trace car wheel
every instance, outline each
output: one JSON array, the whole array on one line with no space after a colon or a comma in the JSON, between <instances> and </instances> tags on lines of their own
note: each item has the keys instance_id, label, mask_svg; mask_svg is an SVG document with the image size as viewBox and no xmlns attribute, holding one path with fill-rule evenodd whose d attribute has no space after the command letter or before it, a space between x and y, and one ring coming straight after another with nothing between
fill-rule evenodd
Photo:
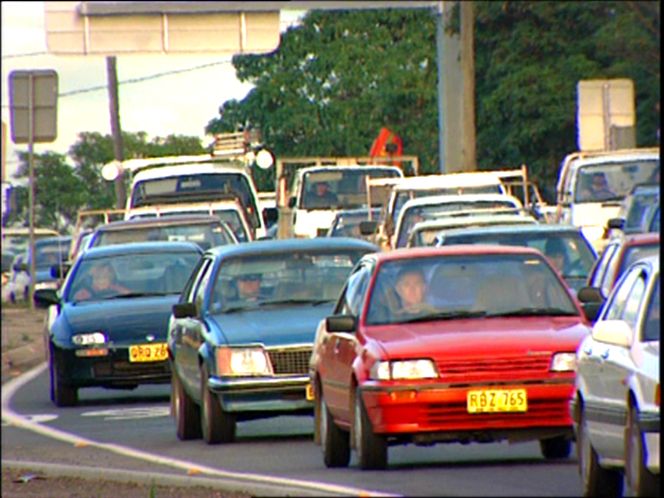
<instances>
[{"instance_id":1,"label":"car wheel","mask_svg":"<svg viewBox=\"0 0 664 498\"><path fill-rule=\"evenodd\" d=\"M350 460L350 440L348 432L344 431L337 426L332 417L322 396L318 398L320 404L321 417L320 426L320 435L325 464L327 468L338 467L348 467Z\"/></svg>"},{"instance_id":2,"label":"car wheel","mask_svg":"<svg viewBox=\"0 0 664 498\"><path fill-rule=\"evenodd\" d=\"M657 496L659 493L659 477L653 474L647 469L646 464L645 450L643 442L643 435L638 426L638 412L635 406L631 406L628 413L625 446L625 475L628 489L630 490L632 496Z\"/></svg>"},{"instance_id":3,"label":"car wheel","mask_svg":"<svg viewBox=\"0 0 664 498\"><path fill-rule=\"evenodd\" d=\"M314 430L313 441L315 445L321 445L321 395L321 389L318 383L314 384L315 391L314 396L315 396L314 411Z\"/></svg>"},{"instance_id":4,"label":"car wheel","mask_svg":"<svg viewBox=\"0 0 664 498\"><path fill-rule=\"evenodd\" d=\"M68 407L75 406L78 402L78 390L67 383L62 372L61 359L58 358L58 355L51 344L50 349L49 362L50 386L50 397L53 403L59 407Z\"/></svg>"},{"instance_id":5,"label":"car wheel","mask_svg":"<svg viewBox=\"0 0 664 498\"><path fill-rule=\"evenodd\" d=\"M171 385L171 389L172 409L175 420L177 437L181 440L189 440L201 438L200 408L198 406L185 391L181 381L175 370L174 365L171 365L172 376Z\"/></svg>"},{"instance_id":6,"label":"car wheel","mask_svg":"<svg viewBox=\"0 0 664 498\"><path fill-rule=\"evenodd\" d=\"M589 439L588 431L584 408L582 407L580 412L580 416L577 441L579 469L581 476L583 492L583 496L589 496L618 497L622 495L623 479L620 471L602 468L599 464L598 456Z\"/></svg>"},{"instance_id":7,"label":"car wheel","mask_svg":"<svg viewBox=\"0 0 664 498\"><path fill-rule=\"evenodd\" d=\"M209 377L206 366L201 366L201 397L202 401L201 414L201 423L203 438L208 444L215 444L232 442L235 438L236 428L236 421L234 415L223 410L218 397L211 392L207 385L207 381Z\"/></svg>"},{"instance_id":8,"label":"car wheel","mask_svg":"<svg viewBox=\"0 0 664 498\"><path fill-rule=\"evenodd\" d=\"M355 446L357 453L359 465L362 470L366 470L370 469L381 470L387 468L387 443L385 437L375 434L372 428L366 409L362 400L360 389L358 387L355 394L354 411L354 420L353 431Z\"/></svg>"},{"instance_id":9,"label":"car wheel","mask_svg":"<svg viewBox=\"0 0 664 498\"><path fill-rule=\"evenodd\" d=\"M557 437L544 439L540 440L540 446L543 456L547 459L561 459L566 458L570 455L572 444L571 440L564 436L559 436Z\"/></svg>"}]
</instances>

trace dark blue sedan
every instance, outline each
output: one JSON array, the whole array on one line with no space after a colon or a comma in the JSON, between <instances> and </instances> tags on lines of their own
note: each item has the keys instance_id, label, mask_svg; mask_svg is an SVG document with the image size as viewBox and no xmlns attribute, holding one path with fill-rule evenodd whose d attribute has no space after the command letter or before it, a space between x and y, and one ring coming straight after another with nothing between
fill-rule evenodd
<instances>
[{"instance_id":1,"label":"dark blue sedan","mask_svg":"<svg viewBox=\"0 0 664 498\"><path fill-rule=\"evenodd\" d=\"M201 437L210 444L234 441L237 421L289 414L313 414L313 398L309 388L308 367L317 326L330 312L356 262L365 254L378 251L377 247L365 241L349 238L317 238L312 239L264 240L237 245L222 246L208 250L193 273L173 311L168 333L168 343L172 375L172 405L178 438L183 440ZM349 306L356 307L360 303L348 302Z\"/></svg>"},{"instance_id":2,"label":"dark blue sedan","mask_svg":"<svg viewBox=\"0 0 664 498\"><path fill-rule=\"evenodd\" d=\"M47 330L51 398L56 406L74 406L78 401L78 389L83 387L134 388L141 384L166 383L170 382L170 367L167 357L166 339L168 322L173 304L177 303L179 295L202 254L202 250L196 244L187 242L147 242L116 245L89 249L76 260L59 291L46 289L35 292L35 300L44 305L51 305Z\"/></svg>"}]
</instances>

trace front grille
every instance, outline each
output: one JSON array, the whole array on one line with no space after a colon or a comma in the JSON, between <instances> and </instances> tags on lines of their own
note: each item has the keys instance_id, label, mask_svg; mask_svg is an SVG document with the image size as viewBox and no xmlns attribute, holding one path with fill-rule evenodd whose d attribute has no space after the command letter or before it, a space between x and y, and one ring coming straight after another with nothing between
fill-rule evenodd
<instances>
[{"instance_id":1,"label":"front grille","mask_svg":"<svg viewBox=\"0 0 664 498\"><path fill-rule=\"evenodd\" d=\"M448 381L463 380L469 381L476 377L486 378L491 376L497 379L505 377L513 379L519 377L530 376L548 372L551 353L544 352L530 355L498 356L490 356L470 359L437 361L437 366L442 378Z\"/></svg>"},{"instance_id":2,"label":"front grille","mask_svg":"<svg viewBox=\"0 0 664 498\"><path fill-rule=\"evenodd\" d=\"M300 347L291 349L268 349L267 352L272 365L274 374L279 375L308 374L309 369L309 363L312 352L312 347L303 348Z\"/></svg>"}]
</instances>

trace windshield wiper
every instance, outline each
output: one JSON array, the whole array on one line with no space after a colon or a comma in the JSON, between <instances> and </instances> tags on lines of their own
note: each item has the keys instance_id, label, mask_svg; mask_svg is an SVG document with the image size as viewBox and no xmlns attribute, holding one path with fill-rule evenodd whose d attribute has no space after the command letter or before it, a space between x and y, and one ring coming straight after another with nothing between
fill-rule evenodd
<instances>
[{"instance_id":1,"label":"windshield wiper","mask_svg":"<svg viewBox=\"0 0 664 498\"><path fill-rule=\"evenodd\" d=\"M419 316L399 321L399 323L410 323L426 321L471 318L477 318L485 316L487 312L481 311L446 311L442 312L437 312Z\"/></svg>"},{"instance_id":2,"label":"windshield wiper","mask_svg":"<svg viewBox=\"0 0 664 498\"><path fill-rule=\"evenodd\" d=\"M493 317L524 316L540 315L545 316L574 316L578 314L574 311L571 311L560 308L552 307L527 307L498 313L490 313L486 316Z\"/></svg>"},{"instance_id":3,"label":"windshield wiper","mask_svg":"<svg viewBox=\"0 0 664 498\"><path fill-rule=\"evenodd\" d=\"M133 293L120 294L109 296L102 299L122 299L129 298L146 297L163 296L168 295L173 293L161 292L131 292Z\"/></svg>"},{"instance_id":4,"label":"windshield wiper","mask_svg":"<svg viewBox=\"0 0 664 498\"><path fill-rule=\"evenodd\" d=\"M264 301L259 303L260 306L271 305L278 305L301 304L310 304L314 305L314 306L333 301L333 299L322 299L300 298L288 298L290 299L272 300Z\"/></svg>"}]
</instances>

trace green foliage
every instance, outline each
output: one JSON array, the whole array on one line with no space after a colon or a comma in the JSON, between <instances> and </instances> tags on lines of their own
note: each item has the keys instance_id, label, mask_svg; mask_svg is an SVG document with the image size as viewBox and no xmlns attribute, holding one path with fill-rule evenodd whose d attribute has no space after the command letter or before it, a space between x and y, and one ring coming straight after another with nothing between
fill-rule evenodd
<instances>
[{"instance_id":1,"label":"green foliage","mask_svg":"<svg viewBox=\"0 0 664 498\"><path fill-rule=\"evenodd\" d=\"M106 209L115 207L115 192L113 183L103 180L100 173L102 166L114 158L112 137L95 132L84 132L79 134L79 140L69 148L69 155L76 165L72 168L66 161L66 156L50 152L34 155L35 197L35 225L64 231L75 223L78 211L84 209ZM123 134L123 150L125 158L148 157L158 157L176 155L203 154L205 151L198 137L171 135L163 138L159 136L149 142L145 132ZM29 221L28 210L29 199L27 187L21 186L15 188L16 211L8 216L8 224L21 223L27 225ZM21 180L29 178L28 153L20 153L20 166L14 178Z\"/></svg>"},{"instance_id":2,"label":"green foliage","mask_svg":"<svg viewBox=\"0 0 664 498\"><path fill-rule=\"evenodd\" d=\"M310 11L299 25L282 34L280 49L268 55L243 55L232 58L239 79L256 85L243 100L224 103L221 116L208 122L206 132L232 131L244 126L260 126L265 142L280 156L329 155L366 155L381 126L389 127L403 138L405 153L419 156L424 172L437 172L438 158L436 31L433 9ZM528 164L531 174L543 184L553 185L563 155L576 149L576 90L579 79L631 78L635 81L637 109L637 144L644 147L656 143L660 78L660 14L658 2L488 2L475 2L475 24L474 29L478 168L487 169ZM453 19L447 31L458 32L458 19Z\"/></svg>"}]
</instances>

